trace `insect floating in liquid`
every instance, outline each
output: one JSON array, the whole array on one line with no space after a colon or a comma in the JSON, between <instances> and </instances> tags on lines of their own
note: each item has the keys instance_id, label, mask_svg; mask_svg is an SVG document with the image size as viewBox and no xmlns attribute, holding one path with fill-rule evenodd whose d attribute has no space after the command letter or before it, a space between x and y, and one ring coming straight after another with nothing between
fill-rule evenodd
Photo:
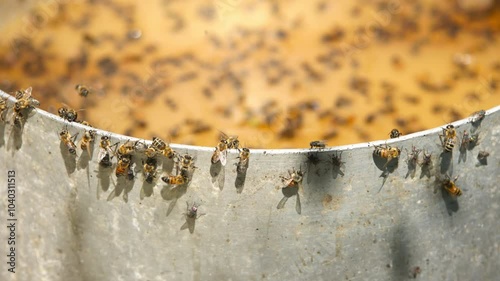
<instances>
[{"instance_id":1,"label":"insect floating in liquid","mask_svg":"<svg viewBox=\"0 0 500 281\"><path fill-rule=\"evenodd\" d=\"M90 92L91 92L89 88L86 86L82 84L78 84L75 86L75 90L79 93L78 94L83 97L87 97Z\"/></svg>"},{"instance_id":2,"label":"insect floating in liquid","mask_svg":"<svg viewBox=\"0 0 500 281\"><path fill-rule=\"evenodd\" d=\"M399 136L403 135L398 129L394 128L395 129L392 129L390 133L389 134L389 135L391 139L401 137Z\"/></svg>"},{"instance_id":3,"label":"insect floating in liquid","mask_svg":"<svg viewBox=\"0 0 500 281\"><path fill-rule=\"evenodd\" d=\"M90 156L90 146L91 142L93 142L95 138L96 132L95 130L85 130L85 131L79 144L80 148L83 150L87 151L87 152Z\"/></svg>"},{"instance_id":4,"label":"insect floating in liquid","mask_svg":"<svg viewBox=\"0 0 500 281\"><path fill-rule=\"evenodd\" d=\"M76 155L76 146L74 142L78 134L72 137L68 130L66 129L65 129L59 133L60 139L64 144L67 148L69 153L73 155Z\"/></svg>"},{"instance_id":5,"label":"insect floating in liquid","mask_svg":"<svg viewBox=\"0 0 500 281\"><path fill-rule=\"evenodd\" d=\"M243 148L240 150L239 157L239 162L236 164L237 168L237 173L242 174L246 173L247 170L249 165L250 150L247 148Z\"/></svg>"},{"instance_id":6,"label":"insect floating in liquid","mask_svg":"<svg viewBox=\"0 0 500 281\"><path fill-rule=\"evenodd\" d=\"M456 186L455 182L457 181L458 177L458 176L454 178L453 182L448 175L446 175L446 179L443 180L442 184L444 189L450 194L456 196L461 196L462 194L462 190L458 187Z\"/></svg>"},{"instance_id":7,"label":"insect floating in liquid","mask_svg":"<svg viewBox=\"0 0 500 281\"><path fill-rule=\"evenodd\" d=\"M224 139L220 141L215 148L214 152L211 158L212 165L213 164L215 164L219 162L224 166L226 165L227 161L227 153L228 145L227 140Z\"/></svg>"},{"instance_id":8,"label":"insect floating in liquid","mask_svg":"<svg viewBox=\"0 0 500 281\"><path fill-rule=\"evenodd\" d=\"M395 147L385 146L386 147L379 146L375 146L375 150L374 150L373 154L378 156L387 160L383 167L384 168L394 159L399 158L401 151L399 148Z\"/></svg>"},{"instance_id":9,"label":"insect floating in liquid","mask_svg":"<svg viewBox=\"0 0 500 281\"><path fill-rule=\"evenodd\" d=\"M323 141L315 140L317 141L311 141L310 144L310 149L324 149L326 147L326 143Z\"/></svg>"},{"instance_id":10,"label":"insect floating in liquid","mask_svg":"<svg viewBox=\"0 0 500 281\"><path fill-rule=\"evenodd\" d=\"M443 132L443 134L439 134L439 136L442 146L443 147L445 151L450 152L452 151L454 147L456 142L456 138L457 134L454 126L450 124L445 127L447 128L442 128Z\"/></svg>"}]
</instances>

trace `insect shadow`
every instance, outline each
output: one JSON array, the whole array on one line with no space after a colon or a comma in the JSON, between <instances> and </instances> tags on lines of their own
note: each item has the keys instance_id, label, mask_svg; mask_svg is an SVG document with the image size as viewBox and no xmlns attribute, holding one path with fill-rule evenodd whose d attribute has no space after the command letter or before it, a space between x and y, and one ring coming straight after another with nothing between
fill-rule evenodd
<instances>
[{"instance_id":1,"label":"insect shadow","mask_svg":"<svg viewBox=\"0 0 500 281\"><path fill-rule=\"evenodd\" d=\"M445 205L448 215L451 216L454 212L458 212L459 208L459 204L456 196L453 196L448 193L442 186L442 181L438 181L437 184L438 184L437 189L438 187L441 191L441 195Z\"/></svg>"},{"instance_id":2,"label":"insect shadow","mask_svg":"<svg viewBox=\"0 0 500 281\"><path fill-rule=\"evenodd\" d=\"M8 139L8 149L14 150L18 150L22 147L23 141L22 134L23 136L23 127L21 128L16 127L18 126L12 126L12 127L9 138Z\"/></svg>"},{"instance_id":3,"label":"insect shadow","mask_svg":"<svg viewBox=\"0 0 500 281\"><path fill-rule=\"evenodd\" d=\"M210 173L212 186L215 188L219 188L222 191L224 187L225 175L225 171L224 167L219 160L216 164L212 163L210 167Z\"/></svg>"},{"instance_id":4,"label":"insect shadow","mask_svg":"<svg viewBox=\"0 0 500 281\"><path fill-rule=\"evenodd\" d=\"M94 149L94 142L90 142L89 149L88 151L87 150L83 150L78 160L78 168L81 169L85 169L88 167L89 163L89 162L92 158L93 153ZM89 153L89 152L87 152L90 151L90 154Z\"/></svg>"},{"instance_id":5,"label":"insect shadow","mask_svg":"<svg viewBox=\"0 0 500 281\"><path fill-rule=\"evenodd\" d=\"M320 154L317 152L310 152L305 155L306 157L305 163L306 165L307 173L306 171L307 177L307 183L310 184L315 176L319 178L320 176L321 178L322 173L321 164L326 161L320 158Z\"/></svg>"},{"instance_id":6,"label":"insect shadow","mask_svg":"<svg viewBox=\"0 0 500 281\"><path fill-rule=\"evenodd\" d=\"M458 163L465 162L466 162L467 158L467 151L466 147L461 145L459 148L459 152Z\"/></svg>"},{"instance_id":7,"label":"insect shadow","mask_svg":"<svg viewBox=\"0 0 500 281\"><path fill-rule=\"evenodd\" d=\"M166 157L162 157L161 163L162 167L162 172L165 173L171 174L173 170L175 162L174 162L173 158L171 159L170 159Z\"/></svg>"},{"instance_id":8,"label":"insect shadow","mask_svg":"<svg viewBox=\"0 0 500 281\"><path fill-rule=\"evenodd\" d=\"M107 192L109 189L110 184L111 180L111 175L113 171L113 166L108 167L104 167L104 166L99 164L98 171L97 169L98 186L96 192L96 196L99 201L100 197L100 191Z\"/></svg>"},{"instance_id":9,"label":"insect shadow","mask_svg":"<svg viewBox=\"0 0 500 281\"><path fill-rule=\"evenodd\" d=\"M247 170L243 170L245 171L237 171L237 173L235 181L235 187L237 191L238 194L241 194L244 188L245 183L246 179Z\"/></svg>"},{"instance_id":10,"label":"insect shadow","mask_svg":"<svg viewBox=\"0 0 500 281\"><path fill-rule=\"evenodd\" d=\"M441 174L445 174L447 173L452 174L452 152L448 152L444 151L440 154L441 161L440 162L440 170Z\"/></svg>"},{"instance_id":11,"label":"insect shadow","mask_svg":"<svg viewBox=\"0 0 500 281\"><path fill-rule=\"evenodd\" d=\"M333 179L337 179L337 178L339 174L342 178L345 175L343 171L343 170L345 167L345 162L342 161L342 152L334 154L331 155L330 163L332 166L332 175Z\"/></svg>"},{"instance_id":12,"label":"insect shadow","mask_svg":"<svg viewBox=\"0 0 500 281\"><path fill-rule=\"evenodd\" d=\"M118 178L117 176L117 181L114 190L111 191L106 201L110 201L116 197L118 197L123 191L123 199L127 204L128 200L128 195L129 193L132 189L134 184L135 178L135 177L131 179L127 178L127 176L119 176Z\"/></svg>"},{"instance_id":13,"label":"insect shadow","mask_svg":"<svg viewBox=\"0 0 500 281\"><path fill-rule=\"evenodd\" d=\"M5 139L4 139L6 123L1 121L0 119L0 147L4 146L5 144Z\"/></svg>"},{"instance_id":14,"label":"insect shadow","mask_svg":"<svg viewBox=\"0 0 500 281\"><path fill-rule=\"evenodd\" d=\"M378 169L382 171L382 174L378 177L383 177L383 181L377 193L379 193L385 184L386 181L389 174L393 173L398 166L399 162L399 157L394 158L389 162L387 162L387 159L378 156L372 153L372 157L375 164Z\"/></svg>"},{"instance_id":15,"label":"insect shadow","mask_svg":"<svg viewBox=\"0 0 500 281\"><path fill-rule=\"evenodd\" d=\"M164 185L160 193L163 199L170 202L167 210L166 215L167 217L171 213L175 206L179 198L181 198L187 191L188 183L184 183L184 184L173 187L172 187L168 185Z\"/></svg>"},{"instance_id":16,"label":"insect shadow","mask_svg":"<svg viewBox=\"0 0 500 281\"><path fill-rule=\"evenodd\" d=\"M289 198L293 196L296 196L296 202L295 209L296 211L300 216L301 212L301 206L300 199L299 190L298 186L293 186L289 187L286 187L281 189L283 194L283 198L278 202L277 209L283 209L285 205Z\"/></svg>"},{"instance_id":17,"label":"insect shadow","mask_svg":"<svg viewBox=\"0 0 500 281\"><path fill-rule=\"evenodd\" d=\"M153 193L153 189L155 185L155 182L149 183L145 181L143 181L143 183L141 187L140 194L140 199L142 200L146 197L151 197Z\"/></svg>"},{"instance_id":18,"label":"insect shadow","mask_svg":"<svg viewBox=\"0 0 500 281\"><path fill-rule=\"evenodd\" d=\"M72 174L76 169L76 155L71 154L68 149L68 147L63 143L65 142L60 141L60 151L63 158L67 173L68 173L68 175Z\"/></svg>"}]
</instances>

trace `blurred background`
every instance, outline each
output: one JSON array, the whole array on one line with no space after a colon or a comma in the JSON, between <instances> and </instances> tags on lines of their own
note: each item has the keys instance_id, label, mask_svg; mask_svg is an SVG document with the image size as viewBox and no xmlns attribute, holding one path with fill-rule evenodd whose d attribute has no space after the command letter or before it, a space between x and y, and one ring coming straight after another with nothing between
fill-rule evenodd
<instances>
[{"instance_id":1,"label":"blurred background","mask_svg":"<svg viewBox=\"0 0 500 281\"><path fill-rule=\"evenodd\" d=\"M221 133L238 136L243 145L254 148L273 148L308 147L311 140L324 140L331 146L389 138L390 129L397 128L404 134L435 127L469 116L475 111L499 105L500 57L500 1L408 1L404 0L300 1L213 0L209 1L154 0L148 1L118 0L25 0L21 1L0 1L0 89L10 93L21 88L33 87L33 96L41 101L41 108L55 114L60 106L67 106L78 110L78 119L87 121L94 127L140 138L150 139L157 136L175 143L215 146ZM88 88L90 93L84 98L76 88L77 84Z\"/></svg>"}]
</instances>

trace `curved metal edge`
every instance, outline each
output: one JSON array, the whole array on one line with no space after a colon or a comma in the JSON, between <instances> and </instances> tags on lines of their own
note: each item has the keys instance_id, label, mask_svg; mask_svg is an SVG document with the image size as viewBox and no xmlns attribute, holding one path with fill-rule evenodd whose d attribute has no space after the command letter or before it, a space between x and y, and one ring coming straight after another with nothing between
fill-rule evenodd
<instances>
[{"instance_id":1,"label":"curved metal edge","mask_svg":"<svg viewBox=\"0 0 500 281\"><path fill-rule=\"evenodd\" d=\"M275 155L297 153L308 153L312 151L325 153L339 151L345 151L360 148L366 148L372 146L386 144L396 144L406 140L433 134L437 132L441 132L442 126L406 135L393 139L377 140L369 142L352 144L340 146L330 146L320 150L304 148L286 149L251 149L251 154L270 154ZM72 121L71 126L84 130L91 128L96 131L99 136L110 135L112 138L122 142L127 140L138 141L144 141L149 145L151 141L107 131L97 128L89 127ZM189 151L198 151L202 152L213 151L213 147L199 146L171 143L170 146L175 149L181 149ZM68 124L64 119L58 116L41 109L35 109L37 113L47 118L55 121L61 123L61 125ZM469 117L449 123L457 127L467 124L472 122ZM12 104L16 102L16 99L12 96L0 90L0 97L7 98L9 103ZM500 111L500 105L485 111L487 116L495 112ZM229 152L235 153L230 148Z\"/></svg>"}]
</instances>

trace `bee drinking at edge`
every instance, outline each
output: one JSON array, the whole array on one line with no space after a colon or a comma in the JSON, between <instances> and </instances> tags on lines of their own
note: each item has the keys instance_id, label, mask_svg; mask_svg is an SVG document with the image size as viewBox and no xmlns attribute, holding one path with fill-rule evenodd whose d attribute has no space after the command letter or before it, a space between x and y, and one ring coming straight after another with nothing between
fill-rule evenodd
<instances>
[{"instance_id":1,"label":"bee drinking at edge","mask_svg":"<svg viewBox=\"0 0 500 281\"><path fill-rule=\"evenodd\" d=\"M83 97L87 97L90 92L91 92L90 89L86 86L81 84L77 84L75 87L75 89L78 93L79 95Z\"/></svg>"},{"instance_id":2,"label":"bee drinking at edge","mask_svg":"<svg viewBox=\"0 0 500 281\"><path fill-rule=\"evenodd\" d=\"M391 139L401 137L399 136L403 135L398 129L394 128L395 129L392 129L390 133L389 134L389 135Z\"/></svg>"},{"instance_id":3,"label":"bee drinking at edge","mask_svg":"<svg viewBox=\"0 0 500 281\"><path fill-rule=\"evenodd\" d=\"M115 174L117 177L122 176L128 176L129 174L129 170L131 162L131 156L129 155L125 155L121 157L120 157L118 161L118 163L115 170Z\"/></svg>"},{"instance_id":4,"label":"bee drinking at edge","mask_svg":"<svg viewBox=\"0 0 500 281\"><path fill-rule=\"evenodd\" d=\"M443 134L439 134L439 136L442 146L443 147L445 151L450 152L452 151L455 145L456 141L456 136L457 134L454 126L450 124L445 127L447 128L442 128Z\"/></svg>"},{"instance_id":5,"label":"bee drinking at edge","mask_svg":"<svg viewBox=\"0 0 500 281\"><path fill-rule=\"evenodd\" d=\"M457 181L458 177L458 176L452 181L449 176L446 175L446 179L443 180L442 184L444 189L450 194L456 196L461 196L462 194L462 192L460 188L456 186L455 182Z\"/></svg>"},{"instance_id":6,"label":"bee drinking at edge","mask_svg":"<svg viewBox=\"0 0 500 281\"><path fill-rule=\"evenodd\" d=\"M111 144L110 137L108 136L102 136L99 144L100 148L98 156L98 163L103 167L111 167L112 165L111 160L113 157L113 152L111 148Z\"/></svg>"},{"instance_id":7,"label":"bee drinking at edge","mask_svg":"<svg viewBox=\"0 0 500 281\"><path fill-rule=\"evenodd\" d=\"M88 155L90 155L90 143L94 141L96 133L96 131L94 130L85 130L85 131L79 144L80 148L87 151Z\"/></svg>"},{"instance_id":8,"label":"bee drinking at edge","mask_svg":"<svg viewBox=\"0 0 500 281\"><path fill-rule=\"evenodd\" d=\"M170 159L172 159L175 155L175 151L165 142L161 139L157 137L153 137L152 143L151 146L153 148L157 151L159 152L166 157Z\"/></svg>"},{"instance_id":9,"label":"bee drinking at edge","mask_svg":"<svg viewBox=\"0 0 500 281\"><path fill-rule=\"evenodd\" d=\"M157 162L156 158L150 158L148 157L145 162L143 160L143 173L144 179L147 183L151 184L155 180L157 171L156 172L157 166Z\"/></svg>"},{"instance_id":10,"label":"bee drinking at edge","mask_svg":"<svg viewBox=\"0 0 500 281\"><path fill-rule=\"evenodd\" d=\"M76 155L76 146L74 142L78 134L72 137L68 130L66 129L65 129L59 133L60 137L60 140L65 144L68 149L69 153L73 155Z\"/></svg>"},{"instance_id":11,"label":"bee drinking at edge","mask_svg":"<svg viewBox=\"0 0 500 281\"><path fill-rule=\"evenodd\" d=\"M135 150L135 145L132 144L130 140L127 140L127 141L119 146L115 154L120 158L127 156L131 156L131 155Z\"/></svg>"},{"instance_id":12,"label":"bee drinking at edge","mask_svg":"<svg viewBox=\"0 0 500 281\"><path fill-rule=\"evenodd\" d=\"M194 168L196 168L194 165L194 158L188 154L184 154L180 159L178 164L178 166L180 162L180 167L179 171L181 172L184 171L186 172Z\"/></svg>"},{"instance_id":13,"label":"bee drinking at edge","mask_svg":"<svg viewBox=\"0 0 500 281\"><path fill-rule=\"evenodd\" d=\"M316 140L317 141L311 141L310 144L310 149L324 149L326 147L326 143L324 141L320 141Z\"/></svg>"},{"instance_id":14,"label":"bee drinking at edge","mask_svg":"<svg viewBox=\"0 0 500 281\"><path fill-rule=\"evenodd\" d=\"M20 90L16 91L15 96L17 100L13 107L14 111L13 116L14 124L18 129L22 129L25 120L27 116L26 114L28 110L31 110L40 105L40 102L31 96L32 90L32 86L24 90Z\"/></svg>"},{"instance_id":15,"label":"bee drinking at edge","mask_svg":"<svg viewBox=\"0 0 500 281\"><path fill-rule=\"evenodd\" d=\"M239 147L239 143L238 136L228 136L222 132L221 133L221 141L224 140L225 140L228 149L233 149L231 148L238 149Z\"/></svg>"},{"instance_id":16,"label":"bee drinking at edge","mask_svg":"<svg viewBox=\"0 0 500 281\"><path fill-rule=\"evenodd\" d=\"M293 187L298 187L300 188L301 186L304 174L300 169L297 171L294 169L288 171L289 175L289 177L280 176L280 177L282 181L285 186L282 188Z\"/></svg>"},{"instance_id":17,"label":"bee drinking at edge","mask_svg":"<svg viewBox=\"0 0 500 281\"><path fill-rule=\"evenodd\" d=\"M237 168L237 173L242 174L246 173L249 164L250 150L247 148L242 148L239 152L239 162L236 164Z\"/></svg>"},{"instance_id":18,"label":"bee drinking at edge","mask_svg":"<svg viewBox=\"0 0 500 281\"><path fill-rule=\"evenodd\" d=\"M78 116L78 115L77 111L71 108L64 106L63 106L58 109L58 115L62 118L70 122L75 122Z\"/></svg>"},{"instance_id":19,"label":"bee drinking at edge","mask_svg":"<svg viewBox=\"0 0 500 281\"><path fill-rule=\"evenodd\" d=\"M227 161L227 151L228 145L226 140L224 139L218 143L212 156L211 159L212 164L215 164L220 161L223 166L225 166Z\"/></svg>"},{"instance_id":20,"label":"bee drinking at edge","mask_svg":"<svg viewBox=\"0 0 500 281\"><path fill-rule=\"evenodd\" d=\"M394 159L399 157L401 152L399 148L395 147L385 146L386 147L379 146L375 146L375 150L374 150L373 154L378 156L387 160L383 167L384 168Z\"/></svg>"}]
</instances>

